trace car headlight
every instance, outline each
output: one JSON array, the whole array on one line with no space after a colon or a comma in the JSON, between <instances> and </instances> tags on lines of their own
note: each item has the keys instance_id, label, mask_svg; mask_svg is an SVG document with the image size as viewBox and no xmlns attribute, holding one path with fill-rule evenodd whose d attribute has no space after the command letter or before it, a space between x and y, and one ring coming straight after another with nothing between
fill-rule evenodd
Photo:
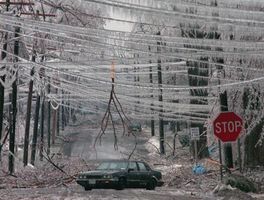
<instances>
[{"instance_id":1,"label":"car headlight","mask_svg":"<svg viewBox=\"0 0 264 200\"><path fill-rule=\"evenodd\" d=\"M108 179L110 179L114 177L111 175L104 175L103 178Z\"/></svg>"},{"instance_id":2,"label":"car headlight","mask_svg":"<svg viewBox=\"0 0 264 200\"><path fill-rule=\"evenodd\" d=\"M86 175L79 175L80 180L81 179L85 179L86 177Z\"/></svg>"}]
</instances>

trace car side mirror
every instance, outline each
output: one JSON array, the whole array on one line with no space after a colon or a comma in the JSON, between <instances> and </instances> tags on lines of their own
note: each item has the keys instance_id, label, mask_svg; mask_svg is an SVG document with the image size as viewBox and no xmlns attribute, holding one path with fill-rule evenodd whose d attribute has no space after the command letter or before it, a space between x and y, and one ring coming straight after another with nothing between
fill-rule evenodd
<instances>
[{"instance_id":1,"label":"car side mirror","mask_svg":"<svg viewBox=\"0 0 264 200\"><path fill-rule=\"evenodd\" d=\"M128 171L129 174L132 170L133 171L135 170L133 168L129 168Z\"/></svg>"}]
</instances>

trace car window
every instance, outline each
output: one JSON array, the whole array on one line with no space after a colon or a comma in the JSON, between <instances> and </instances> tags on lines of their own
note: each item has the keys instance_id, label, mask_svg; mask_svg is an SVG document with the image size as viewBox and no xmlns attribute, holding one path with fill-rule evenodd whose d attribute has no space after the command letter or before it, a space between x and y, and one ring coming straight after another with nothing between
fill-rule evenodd
<instances>
[{"instance_id":1,"label":"car window","mask_svg":"<svg viewBox=\"0 0 264 200\"><path fill-rule=\"evenodd\" d=\"M119 162L119 166L118 164L119 169L127 169L128 165L128 162Z\"/></svg>"},{"instance_id":2,"label":"car window","mask_svg":"<svg viewBox=\"0 0 264 200\"><path fill-rule=\"evenodd\" d=\"M109 169L117 169L118 167L118 163L110 163L109 165Z\"/></svg>"},{"instance_id":3,"label":"car window","mask_svg":"<svg viewBox=\"0 0 264 200\"><path fill-rule=\"evenodd\" d=\"M100 164L97 168L97 170L104 170L108 168L109 164L108 162L104 162Z\"/></svg>"},{"instance_id":4,"label":"car window","mask_svg":"<svg viewBox=\"0 0 264 200\"><path fill-rule=\"evenodd\" d=\"M147 169L145 165L143 164L145 163L138 162L139 170L142 171L147 171Z\"/></svg>"},{"instance_id":5,"label":"car window","mask_svg":"<svg viewBox=\"0 0 264 200\"><path fill-rule=\"evenodd\" d=\"M127 163L125 162L112 162L111 164L110 162L109 169L111 170L115 170L126 169L127 165Z\"/></svg>"},{"instance_id":6,"label":"car window","mask_svg":"<svg viewBox=\"0 0 264 200\"><path fill-rule=\"evenodd\" d=\"M127 162L104 162L96 168L98 169L96 170L115 170L126 169L128 164Z\"/></svg>"},{"instance_id":7,"label":"car window","mask_svg":"<svg viewBox=\"0 0 264 200\"><path fill-rule=\"evenodd\" d=\"M129 169L134 169L132 170L137 171L138 169L137 170L137 166L136 162L130 162L129 165Z\"/></svg>"}]
</instances>

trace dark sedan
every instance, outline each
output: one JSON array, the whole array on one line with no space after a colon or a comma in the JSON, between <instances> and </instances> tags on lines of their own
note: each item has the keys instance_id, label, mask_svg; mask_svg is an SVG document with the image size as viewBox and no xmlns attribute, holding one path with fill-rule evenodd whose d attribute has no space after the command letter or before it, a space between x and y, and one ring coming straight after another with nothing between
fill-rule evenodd
<instances>
[{"instance_id":1,"label":"dark sedan","mask_svg":"<svg viewBox=\"0 0 264 200\"><path fill-rule=\"evenodd\" d=\"M117 161L107 161L103 162L93 171L89 171L80 173L77 178L77 183L84 187L85 190L90 190L94 188L113 188L121 190L128 187L137 188L135 187L141 188L145 188L149 190L154 190L156 186L162 186L163 184L161 172L157 171L151 169L149 165L144 162L138 161L129 161L119 160Z\"/></svg>"}]
</instances>

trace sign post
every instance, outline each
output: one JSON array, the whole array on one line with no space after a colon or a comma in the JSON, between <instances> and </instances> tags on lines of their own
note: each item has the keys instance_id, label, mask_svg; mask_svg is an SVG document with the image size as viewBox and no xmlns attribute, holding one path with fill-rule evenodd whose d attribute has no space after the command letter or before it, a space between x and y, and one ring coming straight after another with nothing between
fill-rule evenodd
<instances>
[{"instance_id":1,"label":"sign post","mask_svg":"<svg viewBox=\"0 0 264 200\"><path fill-rule=\"evenodd\" d=\"M242 118L233 112L222 112L217 116L213 122L213 126L214 134L219 140L219 145L220 165L220 171L221 181L223 176L222 171L222 164L221 145L221 141L224 142L235 142L239 136L243 128L243 122Z\"/></svg>"}]
</instances>

